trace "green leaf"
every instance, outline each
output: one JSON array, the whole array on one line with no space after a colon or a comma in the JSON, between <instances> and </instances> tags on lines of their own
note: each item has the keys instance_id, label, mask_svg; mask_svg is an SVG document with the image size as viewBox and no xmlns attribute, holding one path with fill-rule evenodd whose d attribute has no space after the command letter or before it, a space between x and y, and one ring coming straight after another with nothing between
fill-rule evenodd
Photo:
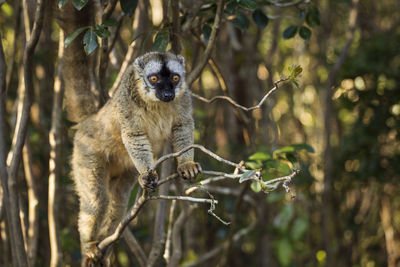
<instances>
[{"instance_id":1,"label":"green leaf","mask_svg":"<svg viewBox=\"0 0 400 267\"><path fill-rule=\"evenodd\" d=\"M232 1L228 3L224 11L226 11L224 12L230 15L236 14L236 13L238 6L237 2L236 1Z\"/></svg>"},{"instance_id":2,"label":"green leaf","mask_svg":"<svg viewBox=\"0 0 400 267\"><path fill-rule=\"evenodd\" d=\"M256 172L258 171L255 170L251 170L244 172L241 176L239 180L239 183L243 183L245 181L252 179L254 179L254 177L253 177Z\"/></svg>"},{"instance_id":3,"label":"green leaf","mask_svg":"<svg viewBox=\"0 0 400 267\"><path fill-rule=\"evenodd\" d=\"M76 30L65 39L65 48L67 48L74 39L81 33L85 30L91 27L87 26L84 26L86 27L82 27Z\"/></svg>"},{"instance_id":4,"label":"green leaf","mask_svg":"<svg viewBox=\"0 0 400 267\"><path fill-rule=\"evenodd\" d=\"M122 9L125 14L125 15L129 16L133 16L137 7L138 3L138 0L120 0L121 9Z\"/></svg>"},{"instance_id":5,"label":"green leaf","mask_svg":"<svg viewBox=\"0 0 400 267\"><path fill-rule=\"evenodd\" d=\"M106 38L110 36L111 34L106 28L101 25L97 25L98 27L95 31L94 29L95 34L99 37L102 38Z\"/></svg>"},{"instance_id":6,"label":"green leaf","mask_svg":"<svg viewBox=\"0 0 400 267\"><path fill-rule=\"evenodd\" d=\"M263 12L262 10L258 9L257 9L253 12L252 16L254 21L257 25L259 28L263 29L268 25L269 19Z\"/></svg>"},{"instance_id":7,"label":"green leaf","mask_svg":"<svg viewBox=\"0 0 400 267\"><path fill-rule=\"evenodd\" d=\"M310 40L312 33L310 29L304 26L301 26L299 32L300 37L307 41Z\"/></svg>"},{"instance_id":8,"label":"green leaf","mask_svg":"<svg viewBox=\"0 0 400 267\"><path fill-rule=\"evenodd\" d=\"M289 80L293 83L293 86L294 84L296 88L299 88L299 84L298 81L294 80L296 79L291 79L293 80Z\"/></svg>"},{"instance_id":9,"label":"green leaf","mask_svg":"<svg viewBox=\"0 0 400 267\"><path fill-rule=\"evenodd\" d=\"M85 34L83 40L85 47L84 45L84 49L87 55L91 54L98 46L98 43L96 35L93 29L89 29Z\"/></svg>"},{"instance_id":10,"label":"green leaf","mask_svg":"<svg viewBox=\"0 0 400 267\"><path fill-rule=\"evenodd\" d=\"M88 0L73 0L73 4L74 6L77 10L81 10L88 2Z\"/></svg>"},{"instance_id":11,"label":"green leaf","mask_svg":"<svg viewBox=\"0 0 400 267\"><path fill-rule=\"evenodd\" d=\"M164 52L166 49L168 45L169 39L169 34L166 32L159 32L156 36L152 47L152 51Z\"/></svg>"},{"instance_id":12,"label":"green leaf","mask_svg":"<svg viewBox=\"0 0 400 267\"><path fill-rule=\"evenodd\" d=\"M61 8L67 3L67 0L58 0L58 7Z\"/></svg>"},{"instance_id":13,"label":"green leaf","mask_svg":"<svg viewBox=\"0 0 400 267\"><path fill-rule=\"evenodd\" d=\"M106 27L110 27L119 25L118 24L118 22L114 19L110 18L112 19L107 19L107 20L103 22L101 26Z\"/></svg>"},{"instance_id":14,"label":"green leaf","mask_svg":"<svg viewBox=\"0 0 400 267\"><path fill-rule=\"evenodd\" d=\"M297 241L301 239L308 229L309 226L308 221L305 217L300 217L296 219L291 229L291 236L294 241Z\"/></svg>"},{"instance_id":15,"label":"green leaf","mask_svg":"<svg viewBox=\"0 0 400 267\"><path fill-rule=\"evenodd\" d=\"M246 167L252 169L260 169L262 166L262 164L258 162L250 161L246 161L245 164Z\"/></svg>"},{"instance_id":16,"label":"green leaf","mask_svg":"<svg viewBox=\"0 0 400 267\"><path fill-rule=\"evenodd\" d=\"M212 29L208 24L205 24L202 29L203 36L205 41L208 42Z\"/></svg>"},{"instance_id":17,"label":"green leaf","mask_svg":"<svg viewBox=\"0 0 400 267\"><path fill-rule=\"evenodd\" d=\"M292 174L292 169L290 168L288 164L281 162L278 163L278 168L277 168L281 176L282 174L282 176L289 175L291 172Z\"/></svg>"},{"instance_id":18,"label":"green leaf","mask_svg":"<svg viewBox=\"0 0 400 267\"><path fill-rule=\"evenodd\" d=\"M283 34L283 38L285 39L289 39L292 38L296 35L298 28L297 26L292 25L288 27L284 30Z\"/></svg>"},{"instance_id":19,"label":"green leaf","mask_svg":"<svg viewBox=\"0 0 400 267\"><path fill-rule=\"evenodd\" d=\"M263 152L257 152L255 153L250 156L249 155L249 160L266 160L271 159L271 155L267 153Z\"/></svg>"},{"instance_id":20,"label":"green leaf","mask_svg":"<svg viewBox=\"0 0 400 267\"><path fill-rule=\"evenodd\" d=\"M306 23L311 27L317 26L320 25L319 13L318 8L313 5L309 5L306 16Z\"/></svg>"},{"instance_id":21,"label":"green leaf","mask_svg":"<svg viewBox=\"0 0 400 267\"><path fill-rule=\"evenodd\" d=\"M283 232L284 232L287 230L288 226L294 215L294 210L293 205L285 205L281 210L280 212L275 218L273 222L274 226Z\"/></svg>"},{"instance_id":22,"label":"green leaf","mask_svg":"<svg viewBox=\"0 0 400 267\"><path fill-rule=\"evenodd\" d=\"M291 145L295 148L296 151L302 150L306 150L308 152L314 153L315 151L312 146L311 146L307 144L303 143L301 144L295 144Z\"/></svg>"},{"instance_id":23,"label":"green leaf","mask_svg":"<svg viewBox=\"0 0 400 267\"><path fill-rule=\"evenodd\" d=\"M252 190L257 193L261 191L261 187L259 181L253 181L250 187L251 187Z\"/></svg>"},{"instance_id":24,"label":"green leaf","mask_svg":"<svg viewBox=\"0 0 400 267\"><path fill-rule=\"evenodd\" d=\"M243 8L247 9L252 10L256 9L258 6L257 1L255 0L239 0L239 5Z\"/></svg>"},{"instance_id":25,"label":"green leaf","mask_svg":"<svg viewBox=\"0 0 400 267\"><path fill-rule=\"evenodd\" d=\"M287 160L291 162L293 164L298 162L298 161L294 154L290 153L286 153L285 155Z\"/></svg>"},{"instance_id":26,"label":"green leaf","mask_svg":"<svg viewBox=\"0 0 400 267\"><path fill-rule=\"evenodd\" d=\"M282 238L284 239L280 239L277 243L276 249L277 251L277 257L280 264L280 265L284 266L288 266L290 263L291 262L292 246L290 242L287 238Z\"/></svg>"},{"instance_id":27,"label":"green leaf","mask_svg":"<svg viewBox=\"0 0 400 267\"><path fill-rule=\"evenodd\" d=\"M238 13L236 17L232 22L234 25L242 31L246 30L249 27L250 23L248 19L245 14L241 13Z\"/></svg>"}]
</instances>

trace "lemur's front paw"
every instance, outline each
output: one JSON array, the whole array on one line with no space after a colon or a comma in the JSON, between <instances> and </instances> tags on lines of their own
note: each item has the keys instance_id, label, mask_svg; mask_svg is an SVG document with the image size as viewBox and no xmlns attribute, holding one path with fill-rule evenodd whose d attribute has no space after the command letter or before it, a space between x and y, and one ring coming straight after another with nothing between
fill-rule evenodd
<instances>
[{"instance_id":1,"label":"lemur's front paw","mask_svg":"<svg viewBox=\"0 0 400 267\"><path fill-rule=\"evenodd\" d=\"M97 246L99 242L98 241L94 241L86 244L86 252L84 256L83 263L82 265L86 267L98 266L98 262L100 261L103 256L103 254L101 250Z\"/></svg>"},{"instance_id":2,"label":"lemur's front paw","mask_svg":"<svg viewBox=\"0 0 400 267\"><path fill-rule=\"evenodd\" d=\"M197 175L202 171L200 164L192 161L188 161L179 165L177 169L178 173L183 179L187 179L192 182L196 179Z\"/></svg>"},{"instance_id":3,"label":"lemur's front paw","mask_svg":"<svg viewBox=\"0 0 400 267\"><path fill-rule=\"evenodd\" d=\"M139 183L142 188L149 192L153 192L155 191L157 187L158 177L157 173L154 171L147 171L139 176Z\"/></svg>"}]
</instances>

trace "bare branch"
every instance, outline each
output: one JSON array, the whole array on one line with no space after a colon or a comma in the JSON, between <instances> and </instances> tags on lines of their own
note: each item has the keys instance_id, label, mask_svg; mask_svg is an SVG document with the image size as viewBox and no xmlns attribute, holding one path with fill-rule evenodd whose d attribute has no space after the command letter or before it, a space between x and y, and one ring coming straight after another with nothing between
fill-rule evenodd
<instances>
[{"instance_id":1,"label":"bare branch","mask_svg":"<svg viewBox=\"0 0 400 267\"><path fill-rule=\"evenodd\" d=\"M191 95L197 99L209 104L219 99L228 101L232 105L237 108L248 112L257 109L261 107L266 100L272 93L278 89L278 84L282 82L284 82L290 79L289 77L285 78L282 78L277 81L274 83L274 87L267 92L257 105L256 105L252 107L245 107L241 105L236 102L231 98L227 96L216 96L210 99L207 99L194 93Z\"/></svg>"},{"instance_id":2,"label":"bare branch","mask_svg":"<svg viewBox=\"0 0 400 267\"><path fill-rule=\"evenodd\" d=\"M56 74L54 82L54 90L52 112L51 128L49 134L50 153L49 166L50 175L49 173L48 204L48 215L49 231L51 255L50 266L59 266L62 254L58 228L57 217L56 215L58 210L56 197L57 195L57 184L60 179L62 162L61 161L61 135L62 125L61 121L62 117L62 104L64 93L64 87L61 80L62 66L61 61L64 51L64 33L61 29L59 38L58 59L56 70Z\"/></svg>"},{"instance_id":3,"label":"bare branch","mask_svg":"<svg viewBox=\"0 0 400 267\"><path fill-rule=\"evenodd\" d=\"M109 246L113 244L114 242L118 240L125 228L131 220L133 220L138 214L140 210L147 201L149 198L148 194L144 190L142 194L131 208L128 213L119 224L117 228L114 233L103 240L98 244L98 247L100 251L105 252Z\"/></svg>"},{"instance_id":4,"label":"bare branch","mask_svg":"<svg viewBox=\"0 0 400 267\"><path fill-rule=\"evenodd\" d=\"M172 200L171 207L170 206L169 222L168 226L167 235L165 246L165 250L163 256L167 264L168 264L170 260L171 248L171 244L173 219L176 206L176 200Z\"/></svg>"},{"instance_id":5,"label":"bare branch","mask_svg":"<svg viewBox=\"0 0 400 267\"><path fill-rule=\"evenodd\" d=\"M211 151L207 149L203 146L198 144L194 144L189 146L188 146L177 152L165 155L159 158L155 163L152 169L150 169L154 171L157 167L160 164L164 161L168 159L177 157L181 155L187 151L191 149L196 148L200 150L206 154L220 162L222 162L228 165L235 167L244 172L246 170L242 168L239 164L232 162L221 157Z\"/></svg>"},{"instance_id":6,"label":"bare branch","mask_svg":"<svg viewBox=\"0 0 400 267\"><path fill-rule=\"evenodd\" d=\"M198 257L196 261L185 265L187 267L192 267L197 266L204 265L205 262L214 257L218 255L222 250L228 246L228 240L225 242L199 257ZM252 222L249 226L238 231L234 234L232 239L234 242L238 242L242 237L246 235L255 228L256 224L256 222Z\"/></svg>"},{"instance_id":7,"label":"bare branch","mask_svg":"<svg viewBox=\"0 0 400 267\"><path fill-rule=\"evenodd\" d=\"M44 9L45 5L44 0L38 0L34 23L30 36L26 36L27 42L23 56L24 76L25 89L20 92L21 107L18 112L18 124L15 130L12 144L14 148L10 152L10 161L8 172L6 166L0 166L3 171L1 174L3 190L6 200L5 200L7 216L9 224L14 266L28 266L27 257L21 229L21 222L19 216L18 194L17 181L17 172L22 156L22 150L24 145L27 132L31 102L31 96L33 93L33 56L35 48L38 42L43 23L44 15ZM2 113L1 118L2 123L1 128L2 133L0 137L1 141L1 165L5 164L5 156L4 131L5 123L4 113L5 89L1 88ZM4 60L4 53L1 45L1 56ZM6 84L1 80L2 86ZM5 70L5 63L1 62L4 67Z\"/></svg>"},{"instance_id":8,"label":"bare branch","mask_svg":"<svg viewBox=\"0 0 400 267\"><path fill-rule=\"evenodd\" d=\"M196 66L189 74L187 77L186 81L189 87L190 87L193 82L199 77L201 72L207 63L209 58L210 58L212 50L215 44L217 33L221 23L224 7L224 0L219 0L218 2L217 9L212 29L208 43L203 55L200 60L200 61Z\"/></svg>"},{"instance_id":9,"label":"bare branch","mask_svg":"<svg viewBox=\"0 0 400 267\"><path fill-rule=\"evenodd\" d=\"M149 199L152 200L157 200L161 199L170 200L179 200L192 202L197 203L205 203L214 204L218 204L218 201L213 199L195 198L191 197L179 196L169 196L159 195L157 196L150 196Z\"/></svg>"},{"instance_id":10,"label":"bare branch","mask_svg":"<svg viewBox=\"0 0 400 267\"><path fill-rule=\"evenodd\" d=\"M142 248L139 244L129 228L128 226L123 233L123 237L131 251L133 252L137 259L141 267L143 267L147 266L147 259L145 254Z\"/></svg>"}]
</instances>

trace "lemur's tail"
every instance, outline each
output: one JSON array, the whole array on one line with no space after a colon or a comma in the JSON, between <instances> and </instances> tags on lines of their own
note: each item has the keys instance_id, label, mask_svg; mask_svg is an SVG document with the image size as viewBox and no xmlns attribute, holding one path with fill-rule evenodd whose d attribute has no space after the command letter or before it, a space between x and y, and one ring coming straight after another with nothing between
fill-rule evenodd
<instances>
[{"instance_id":1,"label":"lemur's tail","mask_svg":"<svg viewBox=\"0 0 400 267\"><path fill-rule=\"evenodd\" d=\"M63 68L62 76L65 86L65 98L67 117L71 122L81 122L90 115L96 112L98 103L97 97L91 92L91 86L89 69L89 58L84 52L82 40L83 40L83 34L80 34L76 39L72 41L64 51L61 64ZM65 33L66 38L67 37L80 27L89 26L94 24L94 10L93 1L89 0L85 7L79 11L72 5L72 1L68 1L61 9L59 13L59 24Z\"/></svg>"}]
</instances>

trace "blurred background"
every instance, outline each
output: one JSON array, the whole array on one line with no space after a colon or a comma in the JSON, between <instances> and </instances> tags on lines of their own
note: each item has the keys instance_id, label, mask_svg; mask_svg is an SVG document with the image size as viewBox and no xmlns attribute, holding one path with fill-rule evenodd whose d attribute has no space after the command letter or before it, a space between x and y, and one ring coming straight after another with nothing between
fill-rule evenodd
<instances>
[{"instance_id":1,"label":"blurred background","mask_svg":"<svg viewBox=\"0 0 400 267\"><path fill-rule=\"evenodd\" d=\"M279 79L293 76L291 80L281 83L260 108L249 112L238 109L221 99L209 104L194 98L195 142L234 162L242 162L250 169L263 169L263 181L291 174L294 169L301 170L288 185L296 199L280 185L263 191L256 182L243 182L227 179L204 186L219 201L215 213L232 224L226 226L207 213L208 205L198 205L187 219L180 232L181 250L179 266L400 266L400 196L399 192L400 156L400 0L323 0L317 1L303 0L229 0L224 2L221 23L210 59L198 79L191 86L193 92L207 98L224 94L245 107L256 106ZM63 113L60 122L57 173L51 179L52 126L55 120L52 114L57 77L62 77L62 68L57 72L59 40L63 40L57 20L60 7L72 4L65 0L46 4L43 29L35 52L32 72L34 91L24 155L17 177L19 212L31 266L49 266L52 252L49 234L49 217L55 224L58 247L57 266L78 266L80 259L79 237L76 226L78 203L69 174L73 129ZM185 56L188 72L200 62L210 38L217 10L217 1L161 0L120 1L93 1L92 6L95 23L76 36L66 35L68 42L79 42L91 61L92 86L101 99L103 88L111 94L123 63L130 64L135 57L150 50L163 51L172 49ZM27 26L32 25L36 6L36 0L16 1L2 1L0 13L0 30L7 67L6 80L6 145L10 148L17 117L19 93L24 88L22 55L26 44ZM159 202L150 202L130 225L130 230L147 256L153 248L154 223ZM1 204L0 266L11 266L11 251L4 209ZM126 241L120 240L116 246L115 266L142 266ZM196 158L204 169L232 173L232 169L197 151ZM174 214L170 212L171 202L165 202L165 234L185 206L177 203ZM55 182L58 191L52 191L55 201L50 213L48 195ZM81 43L85 33L97 35L94 41ZM166 266L162 252L153 266ZM85 8L87 1L74 1L75 9ZM115 7L106 21L102 16L113 3ZM105 71L98 70L106 47ZM170 183L170 194L176 194L176 185ZM206 197L205 192L197 191L193 196ZM301 68L302 72L297 77L292 74ZM133 203L138 186L131 194Z\"/></svg>"}]
</instances>

